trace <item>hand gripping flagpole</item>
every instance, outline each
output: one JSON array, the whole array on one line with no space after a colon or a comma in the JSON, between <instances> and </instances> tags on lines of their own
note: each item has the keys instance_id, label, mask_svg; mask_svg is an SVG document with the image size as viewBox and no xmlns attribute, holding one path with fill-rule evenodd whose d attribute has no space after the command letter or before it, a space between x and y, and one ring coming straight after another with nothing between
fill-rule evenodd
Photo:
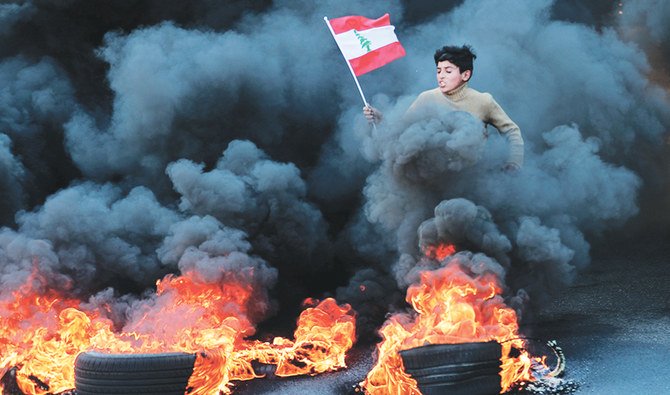
<instances>
[{"instance_id":1,"label":"hand gripping flagpole","mask_svg":"<svg viewBox=\"0 0 670 395\"><path fill-rule=\"evenodd\" d=\"M364 103L365 107L370 107L370 106L366 99L359 82L355 73L349 61L345 56L345 61L353 77L361 97ZM324 20L328 27L331 34L336 42L337 44L337 41L335 37L335 33L327 17L324 15ZM373 127L376 132L376 125L374 121L372 123ZM339 49L339 43L338 46ZM344 58L344 53L343 56Z\"/></svg>"}]
</instances>

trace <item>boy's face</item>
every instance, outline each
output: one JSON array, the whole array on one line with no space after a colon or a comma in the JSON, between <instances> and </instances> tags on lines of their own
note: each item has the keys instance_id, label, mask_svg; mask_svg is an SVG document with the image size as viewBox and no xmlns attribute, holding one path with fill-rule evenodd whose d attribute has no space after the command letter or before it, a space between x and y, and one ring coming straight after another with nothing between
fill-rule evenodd
<instances>
[{"instance_id":1,"label":"boy's face","mask_svg":"<svg viewBox=\"0 0 670 395\"><path fill-rule=\"evenodd\" d=\"M438 62L437 67L437 81L441 92L446 93L455 89L464 83L467 82L471 75L471 71L467 70L462 73L458 67L447 60Z\"/></svg>"}]
</instances>

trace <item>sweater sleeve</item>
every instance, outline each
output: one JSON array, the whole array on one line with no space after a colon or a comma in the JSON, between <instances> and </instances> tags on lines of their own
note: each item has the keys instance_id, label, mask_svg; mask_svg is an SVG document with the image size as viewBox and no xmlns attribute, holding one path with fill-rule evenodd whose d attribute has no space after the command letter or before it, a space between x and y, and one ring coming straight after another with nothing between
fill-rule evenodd
<instances>
[{"instance_id":1,"label":"sweater sleeve","mask_svg":"<svg viewBox=\"0 0 670 395\"><path fill-rule=\"evenodd\" d=\"M491 124L502 134L506 137L510 147L510 151L508 159L508 163L516 163L520 168L523 164L524 158L524 142L519 128L504 111L490 94L485 94L490 98L488 108L488 113L485 122Z\"/></svg>"}]
</instances>

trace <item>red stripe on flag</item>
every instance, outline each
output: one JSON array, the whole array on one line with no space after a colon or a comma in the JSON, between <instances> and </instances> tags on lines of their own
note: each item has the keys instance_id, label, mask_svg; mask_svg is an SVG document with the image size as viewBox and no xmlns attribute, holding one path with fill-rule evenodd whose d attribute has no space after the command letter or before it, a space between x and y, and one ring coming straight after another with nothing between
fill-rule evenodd
<instances>
[{"instance_id":1,"label":"red stripe on flag","mask_svg":"<svg viewBox=\"0 0 670 395\"><path fill-rule=\"evenodd\" d=\"M378 27L390 26L390 18L388 13L375 20L370 19L360 16L349 16L341 17L330 20L330 24L335 34L340 34L354 29L360 31Z\"/></svg>"},{"instance_id":2,"label":"red stripe on flag","mask_svg":"<svg viewBox=\"0 0 670 395\"><path fill-rule=\"evenodd\" d=\"M398 41L397 41L377 49L357 58L351 59L349 61L353 70L355 75L359 76L375 69L381 67L390 62L406 55L405 50Z\"/></svg>"}]
</instances>

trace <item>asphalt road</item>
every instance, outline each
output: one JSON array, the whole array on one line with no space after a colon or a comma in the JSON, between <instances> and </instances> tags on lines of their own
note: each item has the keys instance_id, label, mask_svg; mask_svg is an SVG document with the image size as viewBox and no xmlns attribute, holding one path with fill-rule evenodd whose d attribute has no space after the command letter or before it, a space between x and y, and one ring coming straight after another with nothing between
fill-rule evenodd
<instances>
[{"instance_id":1,"label":"asphalt road","mask_svg":"<svg viewBox=\"0 0 670 395\"><path fill-rule=\"evenodd\" d=\"M670 239L667 234L663 235L657 233L632 241L618 240L593 252L595 257L589 270L581 274L574 285L555 297L540 313L531 327L539 337L556 339L563 348L566 356L566 379L573 380L580 386L576 394L670 394Z\"/></svg>"},{"instance_id":2,"label":"asphalt road","mask_svg":"<svg viewBox=\"0 0 670 395\"><path fill-rule=\"evenodd\" d=\"M670 394L670 235L651 231L649 236L639 237L634 241L619 239L594 248L592 252L593 261L589 269L579 275L574 285L553 296L522 328L522 332L546 340L555 339L564 351L566 359L565 380L576 385L575 394L641 394L645 395ZM313 377L261 379L241 384L233 394L312 395L349 394L354 383L363 378L372 366L371 346L358 346L348 357L349 369Z\"/></svg>"}]
</instances>

